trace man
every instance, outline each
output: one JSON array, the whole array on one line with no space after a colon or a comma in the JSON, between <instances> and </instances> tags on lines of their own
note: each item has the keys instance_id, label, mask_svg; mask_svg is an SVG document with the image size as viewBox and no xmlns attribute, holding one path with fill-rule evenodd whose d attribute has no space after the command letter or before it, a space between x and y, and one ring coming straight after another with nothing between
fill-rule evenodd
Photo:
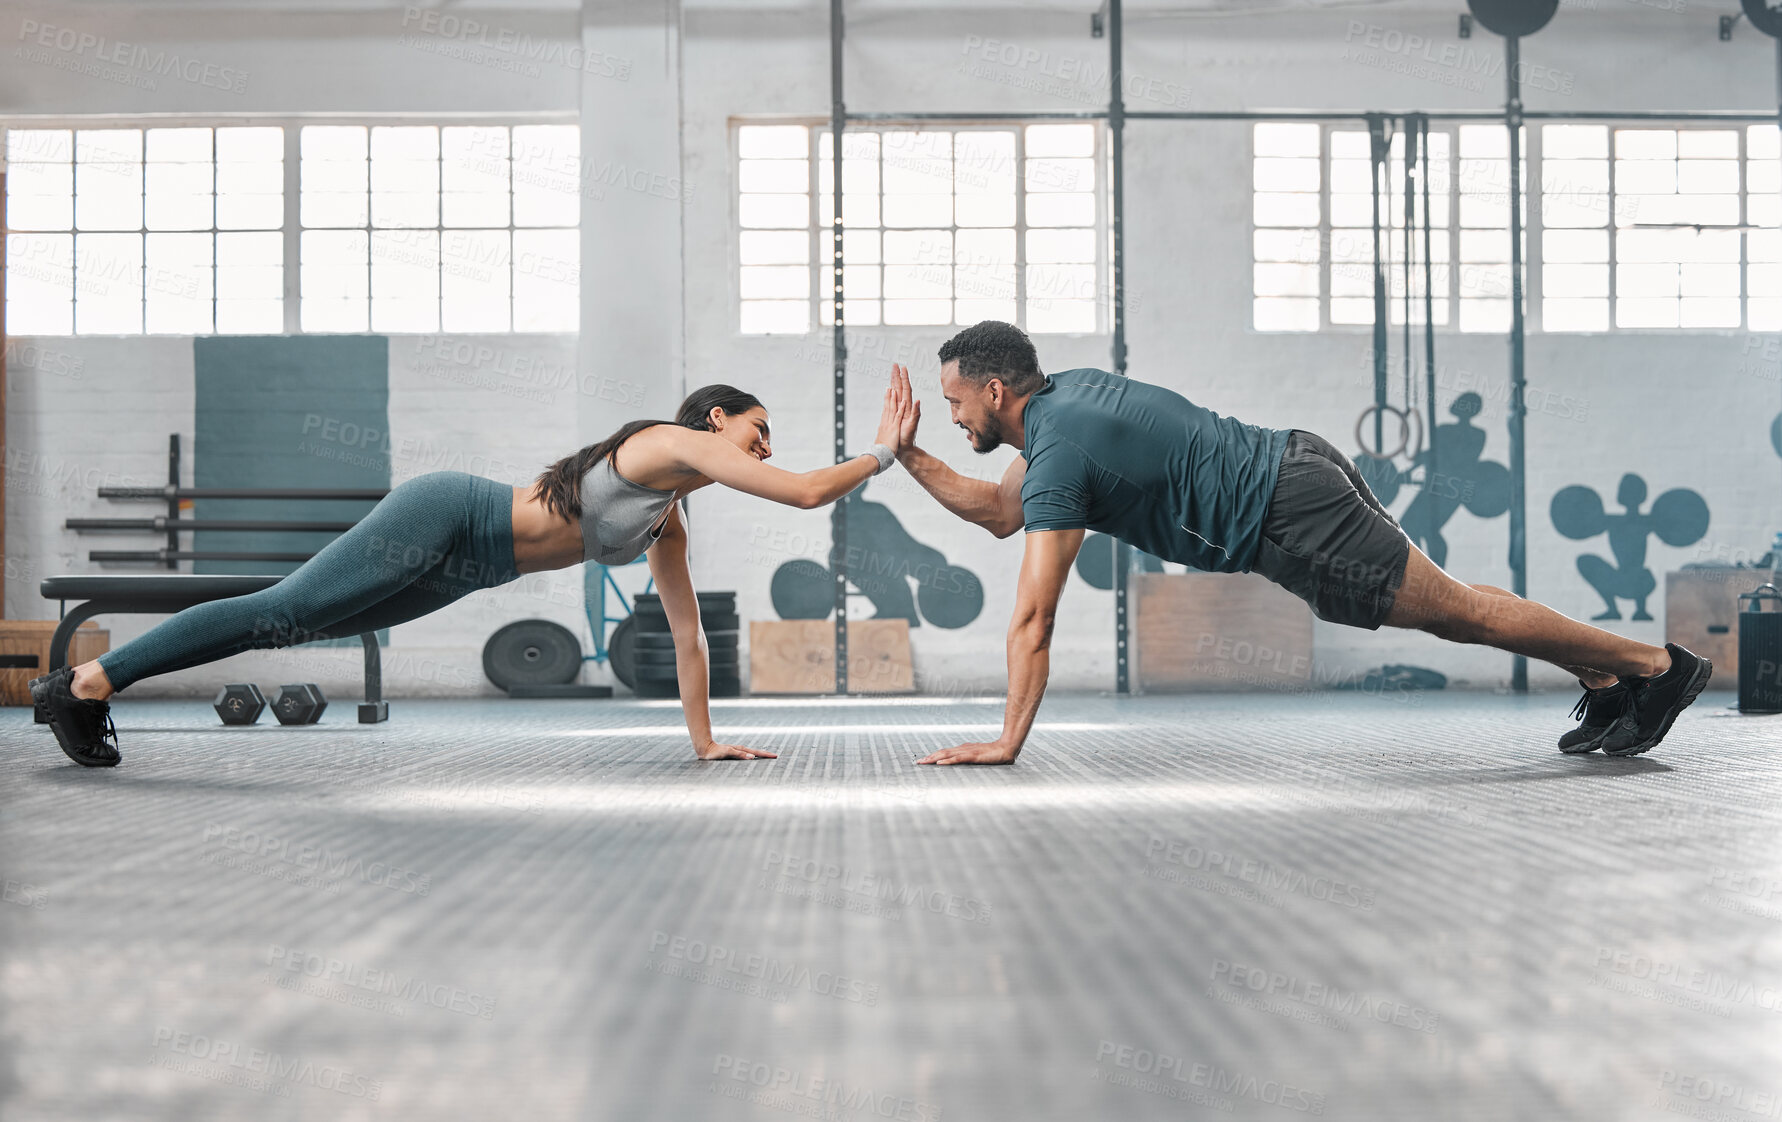
<instances>
[{"instance_id":1,"label":"man","mask_svg":"<svg viewBox=\"0 0 1782 1122\"><path fill-rule=\"evenodd\" d=\"M1166 389L1087 368L1043 376L1031 341L1013 325L988 320L960 332L940 349L942 392L976 452L987 453L1005 443L1021 450L999 484L965 478L913 445L920 407L912 403L900 434L898 459L950 511L1003 538L1025 527L1026 545L1008 637L1008 694L1003 735L992 743L966 744L932 753L920 763L1012 763L1022 748L1044 691L1049 669L1049 643L1059 598L1086 530L1105 532L1153 555L1208 572L1259 572L1304 599L1320 619L1374 630L1383 625L1421 630L1455 642L1482 644L1556 664L1581 680L1586 692L1572 713L1583 721L1559 740L1561 752L1635 755L1654 747L1709 681L1711 663L1675 644L1658 648L1603 631L1493 586L1463 584L1448 575L1411 543L1343 453L1312 432L1258 428L1209 411ZM909 398L907 369L893 366L892 393Z\"/></svg>"}]
</instances>

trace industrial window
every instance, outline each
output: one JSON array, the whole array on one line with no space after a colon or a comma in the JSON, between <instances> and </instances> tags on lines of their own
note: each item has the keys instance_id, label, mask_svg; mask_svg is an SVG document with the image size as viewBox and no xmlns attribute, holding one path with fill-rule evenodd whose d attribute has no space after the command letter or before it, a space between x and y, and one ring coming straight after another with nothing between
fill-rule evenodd
<instances>
[{"instance_id":1,"label":"industrial window","mask_svg":"<svg viewBox=\"0 0 1782 1122\"><path fill-rule=\"evenodd\" d=\"M283 323L283 129L278 127L166 127L85 129L12 129L7 131L7 332L11 335L277 333Z\"/></svg>"},{"instance_id":2,"label":"industrial window","mask_svg":"<svg viewBox=\"0 0 1782 1122\"><path fill-rule=\"evenodd\" d=\"M510 331L576 331L579 321L579 129L572 125L191 124L167 127L39 128L7 130L8 285L5 311L8 334L67 334Z\"/></svg>"},{"instance_id":3,"label":"industrial window","mask_svg":"<svg viewBox=\"0 0 1782 1122\"><path fill-rule=\"evenodd\" d=\"M1254 126L1253 199L1253 326L1260 331L1316 331L1326 326L1365 326L1374 323L1374 219L1372 142L1366 129L1269 122ZM1501 130L1468 128L1429 131L1430 312L1437 327L1457 324L1462 331L1497 331L1508 325L1508 147ZM1420 180L1413 182L1411 264L1407 286L1405 220L1405 134L1400 130L1390 137L1380 201L1381 241L1385 254L1389 323L1404 324L1408 286L1410 323L1424 323L1424 188Z\"/></svg>"},{"instance_id":4,"label":"industrial window","mask_svg":"<svg viewBox=\"0 0 1782 1122\"><path fill-rule=\"evenodd\" d=\"M842 135L845 319L853 326L970 324L988 318L1012 321L1031 331L1092 333L1104 329L1106 255L1100 215L1099 129L1088 124L1039 124L1010 128L932 129L902 128L850 131ZM834 144L829 130L813 125L744 125L737 128L740 328L745 334L804 333L835 321L830 265Z\"/></svg>"},{"instance_id":5,"label":"industrial window","mask_svg":"<svg viewBox=\"0 0 1782 1122\"><path fill-rule=\"evenodd\" d=\"M1627 329L1782 329L1782 158L1775 126L1659 128L1576 123L1546 125L1525 134L1524 201L1531 177L1540 183L1537 207L1524 209L1530 331L1593 332ZM1255 126L1253 326L1260 331L1302 331L1372 323L1372 205L1369 135L1352 128L1270 123ZM1510 323L1508 136L1498 125L1462 125L1449 134L1432 130L1435 322L1465 331L1502 332ZM1388 229L1403 222L1403 136L1395 136L1381 220ZM1388 277L1393 323L1403 322L1403 233L1382 233L1390 245ZM1412 271L1412 322L1421 323L1421 263Z\"/></svg>"},{"instance_id":6,"label":"industrial window","mask_svg":"<svg viewBox=\"0 0 1782 1122\"><path fill-rule=\"evenodd\" d=\"M574 126L317 125L301 129L301 328L307 332L436 332L444 325L457 332L575 331L578 324L579 255L578 202L579 130Z\"/></svg>"}]
</instances>

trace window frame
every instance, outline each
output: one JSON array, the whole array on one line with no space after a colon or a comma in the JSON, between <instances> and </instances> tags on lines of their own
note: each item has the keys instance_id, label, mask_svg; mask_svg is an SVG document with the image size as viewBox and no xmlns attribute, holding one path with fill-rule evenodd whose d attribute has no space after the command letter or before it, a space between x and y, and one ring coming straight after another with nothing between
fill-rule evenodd
<instances>
[{"instance_id":1,"label":"window frame","mask_svg":"<svg viewBox=\"0 0 1782 1122\"><path fill-rule=\"evenodd\" d=\"M738 339L807 339L832 330L834 324L823 322L823 307L833 274L829 229L820 224L821 196L834 185L822 182L820 140L832 130L829 116L732 116L727 122L731 184L728 213L731 298L728 310L731 334ZM809 263L810 269L807 329L801 333L742 331L741 254L741 224L740 129L753 126L802 127L808 132ZM1067 120L1039 116L1019 119L879 120L845 129L846 134L904 131L1013 132L1015 165L1014 218L1011 226L959 227L955 222L945 228L956 241L959 230L1006 229L1013 231L1016 325L1027 331L1028 285L1026 247L1026 128L1031 125L1088 124L1095 142L1089 157L1094 174L1094 218L1090 229L1096 257L1093 263L1095 326L1091 332L1043 331L1038 333L1058 337L1095 337L1112 333L1112 264L1107 131L1103 122ZM934 330L961 326L953 321L943 324L886 324L873 325L844 324L848 330ZM844 228L879 231L883 268L883 234L905 228L884 226L882 208L878 226ZM878 192L883 200L882 163ZM1045 229L1080 229L1086 227L1038 227ZM948 297L957 306L958 294Z\"/></svg>"},{"instance_id":2,"label":"window frame","mask_svg":"<svg viewBox=\"0 0 1782 1122\"><path fill-rule=\"evenodd\" d=\"M1721 334L1750 331L1750 234L1770 230L1782 237L1782 227L1753 227L1750 208L1750 121L1663 120L1592 118L1545 118L1525 123L1523 148L1524 320L1526 333L1560 336ZM1624 327L1617 324L1618 279L1621 230L1655 227L1617 224L1620 194L1617 190L1615 133L1626 129L1680 132L1695 131L1736 133L1739 209L1737 226L1703 225L1702 229L1730 229L1739 232L1739 324L1720 327ZM1608 325L1600 330L1547 329L1543 312L1546 227L1541 219L1545 154L1543 128L1553 125L1593 125L1605 128L1608 142L1605 226L1582 228L1605 230L1608 243ZM1372 334L1373 324L1336 324L1331 321L1332 236L1331 187L1332 135L1338 132L1358 131L1355 122L1329 119L1303 122L1320 128L1318 328L1314 331L1257 329L1253 312L1246 317L1246 331L1258 335ZM1460 210L1460 127L1480 121L1435 122L1431 129L1449 134L1449 224L1433 233L1449 238L1449 323L1435 325L1436 333L1455 336L1488 336L1502 332L1461 330L1459 280L1465 264L1459 260ZM1254 242L1257 230L1311 228L1256 226L1253 201L1260 192L1251 184L1250 265L1256 265ZM1402 217L1396 213L1383 221L1382 230L1387 235ZM1257 161L1254 125L1250 130L1249 163ZM1253 277L1249 300L1258 299Z\"/></svg>"},{"instance_id":3,"label":"window frame","mask_svg":"<svg viewBox=\"0 0 1782 1122\"><path fill-rule=\"evenodd\" d=\"M306 228L301 223L301 136L303 127L318 125L379 126L496 126L559 125L580 126L580 116L570 111L431 114L398 113L316 114L258 114L12 115L0 117L0 132L58 129L85 130L179 128L279 127L283 129L283 185L281 225L265 232L282 235L282 335L421 335L446 333L444 324L435 332L377 331L368 326L364 332L304 332L301 327L301 235ZM68 338L106 338L189 337L176 333L147 333L145 298L141 333L129 335L71 332ZM507 334L535 336L574 334L574 331L537 332L513 330L511 323ZM219 333L214 330L215 287L213 279L213 329L197 337L237 337L237 333ZM578 269L578 291L587 274L585 266ZM582 208L578 205L576 231L582 229ZM71 199L78 197L78 182L72 186ZM361 229L357 227L314 227L318 229ZM369 302L370 260L368 253L367 280ZM74 276L72 291L78 292L78 275ZM383 228L369 225L369 214L365 232ZM508 229L514 230L510 206ZM8 231L22 234L40 231Z\"/></svg>"}]
</instances>

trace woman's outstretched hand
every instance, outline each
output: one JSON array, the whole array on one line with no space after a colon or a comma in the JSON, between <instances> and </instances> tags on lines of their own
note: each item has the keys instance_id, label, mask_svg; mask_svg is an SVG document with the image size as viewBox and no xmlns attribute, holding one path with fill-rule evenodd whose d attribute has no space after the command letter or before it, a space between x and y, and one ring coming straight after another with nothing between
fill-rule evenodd
<instances>
[{"instance_id":1,"label":"woman's outstretched hand","mask_svg":"<svg viewBox=\"0 0 1782 1122\"><path fill-rule=\"evenodd\" d=\"M902 452L914 435L916 418L919 414L919 408L913 400L906 369L895 365L885 393L881 421L875 442L886 445L895 452Z\"/></svg>"},{"instance_id":2,"label":"woman's outstretched hand","mask_svg":"<svg viewBox=\"0 0 1782 1122\"><path fill-rule=\"evenodd\" d=\"M900 454L913 447L920 418L920 402L914 397L907 367L894 363L892 370L892 385L899 395L902 403L901 419L899 431L899 441L891 446Z\"/></svg>"},{"instance_id":3,"label":"woman's outstretched hand","mask_svg":"<svg viewBox=\"0 0 1782 1122\"><path fill-rule=\"evenodd\" d=\"M696 746L696 755L703 760L754 759L777 759L777 754L761 750L755 750L743 746L726 744L711 741L701 746Z\"/></svg>"}]
</instances>

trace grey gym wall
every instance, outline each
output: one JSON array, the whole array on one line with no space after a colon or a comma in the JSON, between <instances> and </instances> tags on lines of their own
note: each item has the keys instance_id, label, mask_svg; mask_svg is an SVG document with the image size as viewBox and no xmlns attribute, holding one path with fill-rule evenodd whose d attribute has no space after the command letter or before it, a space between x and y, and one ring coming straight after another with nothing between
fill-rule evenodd
<instances>
[{"instance_id":1,"label":"grey gym wall","mask_svg":"<svg viewBox=\"0 0 1782 1122\"><path fill-rule=\"evenodd\" d=\"M168 5L0 5L0 25L16 32L31 19L239 70L246 76L240 92L161 77L152 90L12 58L0 70L0 121L28 125L28 114L187 113L197 114L386 113L579 113L583 85L614 87L619 81L565 64L583 44L577 4L485 10L483 21L531 39L542 61L520 65L496 52L464 52L460 41L420 24L419 8L400 5L360 12L296 12L263 5L193 9ZM142 536L75 534L62 529L65 517L134 514L93 495L99 484L158 485L165 481L167 433L180 432L189 452L195 404L192 337L75 337L9 339L9 549L8 614L13 618L52 618L56 607L37 596L37 580L47 573L88 571L88 549L140 548ZM583 390L598 404L588 427L608 430L646 400L622 374L598 385L580 377L575 335L479 335L450 332L396 336L388 342L390 470L393 482L431 470L466 470L518 485L582 440ZM503 590L478 594L395 632L383 662L387 690L402 695L493 692L480 671L479 651L490 631L516 618L542 616L582 631L580 581L575 574L535 574ZM226 673L237 680L282 681L299 674L320 682L330 695L352 696L358 687L357 655L351 650L238 655ZM141 696L213 693L221 670L200 668L141 684ZM122 616L104 620L116 645L154 625L154 617ZM598 191L583 195L598 222Z\"/></svg>"},{"instance_id":2,"label":"grey gym wall","mask_svg":"<svg viewBox=\"0 0 1782 1122\"><path fill-rule=\"evenodd\" d=\"M148 92L35 63L0 69L0 115L53 112L561 112L582 117L587 159L669 163L658 146L679 116L681 201L591 184L582 201L584 337L488 336L393 337L390 352L392 441L426 451L392 466L396 478L451 459L509 480L634 416L665 412L685 386L725 379L759 393L774 411L776 464L800 468L829 460L829 339L743 336L737 332L732 116L828 113L827 13L819 6L688 4L674 90L664 75L677 29L660 6L627 11L624 25L582 23L579 4L452 8L452 13L576 47L623 39L633 64L624 80L558 65L527 72L441 56L451 41L403 28L404 7L352 12L57 6L63 24L242 67L249 77L240 95L177 81ZM1701 491L1716 519L1703 543L1680 550L1652 545L1653 570L1767 541L1777 522L1776 459L1760 426L1748 442L1731 425L1776 417L1780 368L1766 336L1684 332L1529 337L1530 387L1585 393L1587 424L1531 409L1528 425L1530 593L1576 615L1601 609L1574 560L1602 543L1564 540L1545 515L1552 494L1580 482L1611 496L1623 472L1638 471L1656 494L1679 485ZM1367 332L1265 336L1249 330L1250 148L1248 126L1129 123L1127 153L1131 371L1227 413L1324 431L1346 449L1370 385ZM71 474L19 474L20 455L153 485L164 473L165 437L192 417L190 339L76 337L12 341L8 538L38 572L82 570L86 549L133 544L61 531L64 516L118 514ZM1457 3L1442 1L1329 13L1130 15L1128 72L1186 89L1191 107L1498 108L1502 74L1485 74L1477 90L1356 61L1351 19L1454 46ZM968 68L967 44L995 39L1102 68L1107 54L1080 11L1037 11L1031 4L895 11L864 1L850 4L848 98L851 109L1087 108L1106 98L1017 65ZM1565 5L1549 27L1523 44L1525 60L1571 77L1570 95L1529 90L1530 109L1768 107L1774 100L1774 45L1741 27L1729 44L1715 39L1712 17L1729 3L1672 11L1635 4ZM960 524L897 472L871 488L914 536L985 578L986 606L970 627L914 632L917 667L929 689L999 685L1012 572L1021 547ZM827 553L828 516L732 496L695 498L694 567L702 587L736 587L744 617L772 618L767 581L784 558ZM475 655L494 625L535 613L575 625L580 589L541 583L529 602L479 613L467 606L395 631L386 670L392 692L482 688ZM850 445L870 443L884 370L894 360L913 365L925 399L924 444L962 469L998 474L1009 453L976 458L944 417L931 357L950 329L860 329L852 342ZM1072 577L1053 654L1058 687L1112 686L1112 598ZM1318 656L1355 669L1390 661L1423 662L1488 685L1506 678L1506 657L1426 645L1419 637L1319 628ZM1485 395L1486 458L1503 461L1507 358L1502 337L1443 333L1437 361ZM1482 559L1468 579L1506 584L1504 523L1457 514L1445 531L1455 555ZM599 316L607 296L633 285L661 300L622 351ZM1042 337L1047 368L1107 364L1106 336ZM50 615L28 578L7 582L9 615ZM1700 478L1674 479L1659 449L1699 461ZM0 5L0 27L45 17L42 6ZM1480 30L1466 48L1496 58L1502 42ZM1686 378L1691 397L1673 409L1653 404ZM115 641L153 620L110 620ZM524 369L561 371L575 371L544 388ZM37 371L15 361L33 345L48 356ZM1642 639L1662 634L1662 620L1622 629ZM641 221L670 249L633 234Z\"/></svg>"},{"instance_id":3,"label":"grey gym wall","mask_svg":"<svg viewBox=\"0 0 1782 1122\"><path fill-rule=\"evenodd\" d=\"M1585 481L1610 498L1624 471L1642 472L1655 494L1680 485L1700 491L1715 514L1707 539L1685 548L1651 542L1648 564L1659 573L1693 560L1761 553L1781 513L1765 428L1780 408L1776 359L1761 360L1764 338L1731 331L1529 336L1530 388L1573 397L1581 409L1530 409L1528 420L1529 593L1584 619L1603 607L1575 567L1580 552L1607 552L1604 541L1570 542L1553 529L1546 505L1560 488ZM1314 428L1353 452L1355 417L1372 396L1368 329L1301 335L1256 334L1250 326L1250 133L1248 124L1129 123L1127 148L1128 326L1132 376L1171 386L1207 406L1265 424ZM1166 19L1129 14L1127 72L1187 90L1192 109L1295 108L1497 109L1504 95L1501 62L1477 78L1464 72L1433 81L1360 60L1369 27L1382 26L1456 51L1456 4L1401 4L1334 13L1200 14ZM971 64L968 44L999 40L1043 56L1054 75L1064 59L1103 69L1106 43L1091 38L1083 15L999 9L911 15L854 5L848 26L849 110L1075 109L1094 106L1107 91L1049 77L1041 64ZM1774 43L1742 29L1730 44L1717 41L1712 11L1565 6L1549 28L1524 43L1523 60L1571 92L1527 91L1531 110L1766 108L1774 99ZM688 90L688 165L729 166L728 114L821 113L827 92L826 22L817 17L692 11L688 20L687 69L702 79ZM689 293L707 277L727 277L729 299L689 295L689 367L748 371L773 392L778 456L809 463L826 452L827 333L797 339L739 336L735 326L734 197L694 197L688 216ZM922 541L949 540L949 559L986 574L987 607L971 628L913 633L917 666L931 689L998 684L1018 546L957 523L922 493L882 498ZM923 444L962 469L997 474L1008 456L975 457L945 420L931 360L945 329L858 328L851 333L851 441L869 442L882 371L892 361L909 361L926 380ZM1441 667L1460 680L1492 686L1508 679L1509 658L1399 632L1371 634L1319 624L1318 661L1333 675L1397 660ZM819 558L828 538L822 519L739 499L708 532L746 551L741 601L747 615L787 550ZM1469 387L1485 396L1486 459L1505 461L1508 358L1503 336L1441 332L1437 343L1443 405ZM1111 597L1071 578L1052 655L1055 685L1111 687ZM1467 581L1509 586L1506 519L1478 519L1462 510L1444 530ZM1046 368L1107 364L1107 337L1038 338ZM1478 57L1501 60L1503 42L1481 29L1464 46ZM1662 610L1654 622L1616 626L1646 641L1663 636ZM1568 685L1556 670L1530 667L1535 685ZM1144 108L1143 86L1131 88L1128 108ZM1740 417L1757 426L1741 437L1732 428Z\"/></svg>"}]
</instances>

